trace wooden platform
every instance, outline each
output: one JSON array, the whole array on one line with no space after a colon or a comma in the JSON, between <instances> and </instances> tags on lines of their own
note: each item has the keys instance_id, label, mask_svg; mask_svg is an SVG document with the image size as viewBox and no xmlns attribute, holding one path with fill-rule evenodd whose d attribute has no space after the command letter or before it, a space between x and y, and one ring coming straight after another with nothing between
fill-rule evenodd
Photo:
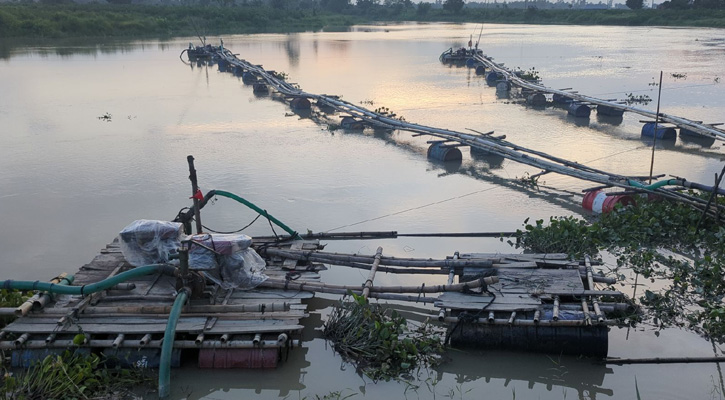
<instances>
[{"instance_id":1,"label":"wooden platform","mask_svg":"<svg viewBox=\"0 0 725 400\"><path fill-rule=\"evenodd\" d=\"M24 366L51 351L61 351L69 348L92 349L136 349L149 361L159 352L169 313L177 292L175 276L155 274L128 281L130 287L116 287L88 296L59 295L41 310L34 310L3 328L0 349L14 351L13 363L18 366ZM240 366L236 359L252 357L248 367L275 367L281 349L298 344L302 325L299 320L307 316L304 300L314 296L312 292L262 288L247 290L224 290L215 285L208 285L202 297L191 299L183 309L176 331L175 349L199 352L199 366L217 367ZM75 275L74 287L97 282L134 267L124 259L116 239L99 253L90 263L82 266ZM283 279L288 272L295 271L296 280L319 280L318 270L326 268L320 264L311 264L277 258L269 261L265 273L270 277ZM294 241L281 248L313 250L320 248L319 241ZM232 349L248 349L245 355L239 354L228 359ZM74 341L85 341L80 346L74 345Z\"/></svg>"}]
</instances>

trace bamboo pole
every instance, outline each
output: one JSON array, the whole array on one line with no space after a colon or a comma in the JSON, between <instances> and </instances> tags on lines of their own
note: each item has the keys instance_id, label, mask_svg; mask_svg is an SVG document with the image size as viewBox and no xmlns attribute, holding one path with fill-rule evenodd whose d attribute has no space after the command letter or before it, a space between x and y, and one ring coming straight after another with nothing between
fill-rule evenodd
<instances>
[{"instance_id":1,"label":"bamboo pole","mask_svg":"<svg viewBox=\"0 0 725 400\"><path fill-rule=\"evenodd\" d=\"M194 340L174 340L174 348L180 349L217 348L222 347L226 349L248 349L261 347L266 348L282 348L287 347L287 341L282 343L276 340L262 340L256 345L250 340L233 340L222 342L219 340L206 340L198 345ZM104 339L98 340L92 339L81 345L77 345L71 340L58 340L49 344L42 340L29 340L23 343L22 348L27 349L32 349L92 347L93 348L113 348L113 341ZM0 341L0 350L11 350L16 348L14 341ZM140 346L135 342L126 340L119 344L118 348L137 348ZM162 344L163 340L149 340L144 347L149 348L160 348ZM299 347L299 340L291 340L290 347Z\"/></svg>"},{"instance_id":2,"label":"bamboo pole","mask_svg":"<svg viewBox=\"0 0 725 400\"><path fill-rule=\"evenodd\" d=\"M341 261L353 263L365 263L369 264L375 261L375 256L355 255L346 254L328 253L316 251L288 250L284 250L271 247L261 250L263 254L299 260L315 261L333 263L332 261ZM466 266L475 267L491 267L493 264L491 260L469 259L454 260L448 259L443 260L425 259L400 259L393 257L380 257L380 265L396 266L401 267L414 267L439 268L443 266L448 267L462 267Z\"/></svg>"},{"instance_id":3,"label":"bamboo pole","mask_svg":"<svg viewBox=\"0 0 725 400\"><path fill-rule=\"evenodd\" d=\"M585 262L586 274L588 285L590 290L594 290L594 282L590 256L585 255ZM598 303L598 299L592 295L591 299L594 311L596 317L598 322L601 322L604 318L602 314Z\"/></svg>"},{"instance_id":4,"label":"bamboo pole","mask_svg":"<svg viewBox=\"0 0 725 400\"><path fill-rule=\"evenodd\" d=\"M491 285L499 282L498 277L494 276L490 276L467 282L451 285L432 285L410 286L374 286L370 287L370 292L395 293L430 293L462 291L466 289L473 289L478 288L484 285ZM360 286L338 285L327 284L320 282L307 282L289 281L274 279L268 279L259 286L279 289L322 292L337 293L341 290L347 292L362 293L362 289Z\"/></svg>"},{"instance_id":5,"label":"bamboo pole","mask_svg":"<svg viewBox=\"0 0 725 400\"><path fill-rule=\"evenodd\" d=\"M373 285L373 281L379 265L380 265L382 255L383 247L378 247L375 255L373 264L372 264L368 278L364 284L364 288L362 292L363 298L367 299L370 292L370 289Z\"/></svg>"},{"instance_id":6,"label":"bamboo pole","mask_svg":"<svg viewBox=\"0 0 725 400\"><path fill-rule=\"evenodd\" d=\"M455 232L411 233L399 233L396 231L364 231L360 232L322 232L298 235L305 240L319 239L330 240L355 240L378 239L388 239L402 237L469 237L498 238L502 236L515 236L517 232ZM254 238L255 242L264 241L275 241L279 238L272 236L260 236ZM288 235L280 236L281 239L292 238Z\"/></svg>"},{"instance_id":7,"label":"bamboo pole","mask_svg":"<svg viewBox=\"0 0 725 400\"><path fill-rule=\"evenodd\" d=\"M14 314L17 316L25 316L31 309L40 309L52 299L51 295L48 293L40 292L35 294L15 309ZM57 284L65 283L62 284L71 284L73 279L67 279L68 273L63 273L58 276L50 280L50 283Z\"/></svg>"},{"instance_id":8,"label":"bamboo pole","mask_svg":"<svg viewBox=\"0 0 725 400\"><path fill-rule=\"evenodd\" d=\"M145 334L140 340L138 344L140 345L138 346L146 346L150 342L152 337L151 334Z\"/></svg>"},{"instance_id":9,"label":"bamboo pole","mask_svg":"<svg viewBox=\"0 0 725 400\"><path fill-rule=\"evenodd\" d=\"M123 343L125 336L124 334L119 334L114 340L112 343L112 347L116 348L120 346Z\"/></svg>"},{"instance_id":10,"label":"bamboo pole","mask_svg":"<svg viewBox=\"0 0 725 400\"><path fill-rule=\"evenodd\" d=\"M710 356L708 357L665 357L643 358L623 358L609 357L604 360L604 363L609 364L617 364L621 365L626 364L652 364L675 363L718 363L725 362L725 357L719 356Z\"/></svg>"},{"instance_id":11,"label":"bamboo pole","mask_svg":"<svg viewBox=\"0 0 725 400\"><path fill-rule=\"evenodd\" d=\"M229 305L193 305L187 306L182 310L182 315L193 314L218 313L242 313L247 312L264 314L269 313L290 311L290 303L283 302L281 303L241 304ZM169 314L172 306L160 305L140 305L138 306L89 306L82 311L82 315L111 314ZM66 310L53 308L37 314L39 316L61 314L65 314Z\"/></svg>"},{"instance_id":12,"label":"bamboo pole","mask_svg":"<svg viewBox=\"0 0 725 400\"><path fill-rule=\"evenodd\" d=\"M448 277L447 284L451 286L454 282L455 276L455 270L451 268L448 273ZM439 311L438 318L439 321L443 321L445 317L446 313L446 309L445 307L441 307ZM454 259L458 259L459 255L458 251L454 255Z\"/></svg>"}]
</instances>

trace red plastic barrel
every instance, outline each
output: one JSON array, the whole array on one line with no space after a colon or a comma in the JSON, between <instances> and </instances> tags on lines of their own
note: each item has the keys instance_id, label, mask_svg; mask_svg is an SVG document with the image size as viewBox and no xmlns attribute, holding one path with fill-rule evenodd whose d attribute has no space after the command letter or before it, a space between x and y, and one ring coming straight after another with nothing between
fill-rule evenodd
<instances>
[{"instance_id":1,"label":"red plastic barrel","mask_svg":"<svg viewBox=\"0 0 725 400\"><path fill-rule=\"evenodd\" d=\"M619 195L609 196L604 192L600 190L587 192L584 197L582 203L583 208L598 214L601 213L606 213L614 210L616 204L620 204L623 206L635 205L636 203L635 199L628 195Z\"/></svg>"}]
</instances>

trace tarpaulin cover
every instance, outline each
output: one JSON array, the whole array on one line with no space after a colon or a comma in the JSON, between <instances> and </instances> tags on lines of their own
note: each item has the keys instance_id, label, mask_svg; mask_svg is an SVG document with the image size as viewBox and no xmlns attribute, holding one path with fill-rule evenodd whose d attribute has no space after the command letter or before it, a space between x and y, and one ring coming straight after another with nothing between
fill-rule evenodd
<instances>
[{"instance_id":1,"label":"tarpaulin cover","mask_svg":"<svg viewBox=\"0 0 725 400\"><path fill-rule=\"evenodd\" d=\"M123 255L130 264L137 266L169 262L169 255L177 253L182 235L182 223L152 220L137 220L125 227L120 233L120 247Z\"/></svg>"}]
</instances>

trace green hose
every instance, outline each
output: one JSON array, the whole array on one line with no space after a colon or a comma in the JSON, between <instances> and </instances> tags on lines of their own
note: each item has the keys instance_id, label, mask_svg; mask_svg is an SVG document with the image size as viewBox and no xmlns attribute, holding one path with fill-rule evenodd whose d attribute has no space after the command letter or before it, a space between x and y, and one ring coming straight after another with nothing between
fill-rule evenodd
<instances>
[{"instance_id":1,"label":"green hose","mask_svg":"<svg viewBox=\"0 0 725 400\"><path fill-rule=\"evenodd\" d=\"M628 182L629 185L635 187L643 189L652 190L665 186L670 185L677 185L681 184L682 180L673 179L662 181L656 182L650 185L645 185L635 180L630 179Z\"/></svg>"},{"instance_id":2,"label":"green hose","mask_svg":"<svg viewBox=\"0 0 725 400\"><path fill-rule=\"evenodd\" d=\"M10 280L0 281L0 288L5 289L28 290L35 290L44 291L57 294L82 295L90 294L104 290L123 282L138 277L161 272L165 272L165 270L173 270L173 267L163 264L154 264L135 268L98 282L86 285L78 286L71 286L46 282L34 281L16 281Z\"/></svg>"},{"instance_id":3,"label":"green hose","mask_svg":"<svg viewBox=\"0 0 725 400\"><path fill-rule=\"evenodd\" d=\"M182 288L178 293L170 313L162 344L160 359L159 374L159 382L158 389L160 398L165 398L169 396L170 392L170 367L176 328L180 314L190 292L189 288Z\"/></svg>"},{"instance_id":4,"label":"green hose","mask_svg":"<svg viewBox=\"0 0 725 400\"><path fill-rule=\"evenodd\" d=\"M286 225L268 213L252 203L232 193L224 191L214 190L215 194L221 196L229 198L237 201L245 205L255 211L259 214L267 218L272 222L290 234L291 238L294 239L299 238L298 233L290 228Z\"/></svg>"}]
</instances>

